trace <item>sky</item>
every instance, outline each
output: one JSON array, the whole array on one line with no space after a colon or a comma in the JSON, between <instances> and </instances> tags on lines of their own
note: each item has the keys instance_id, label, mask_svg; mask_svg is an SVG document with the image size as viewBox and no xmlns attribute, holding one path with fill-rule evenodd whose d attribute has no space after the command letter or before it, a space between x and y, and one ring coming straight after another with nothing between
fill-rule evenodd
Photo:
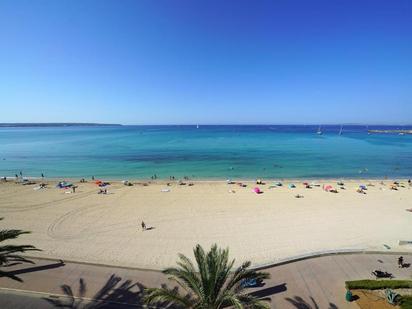
<instances>
[{"instance_id":1,"label":"sky","mask_svg":"<svg viewBox=\"0 0 412 309\"><path fill-rule=\"evenodd\" d=\"M332 124L347 123L380 124L412 124L412 1L406 0L341 0L310 1L300 0L223 0L173 0L103 0L0 0L0 122L91 122L133 124Z\"/></svg>"}]
</instances>

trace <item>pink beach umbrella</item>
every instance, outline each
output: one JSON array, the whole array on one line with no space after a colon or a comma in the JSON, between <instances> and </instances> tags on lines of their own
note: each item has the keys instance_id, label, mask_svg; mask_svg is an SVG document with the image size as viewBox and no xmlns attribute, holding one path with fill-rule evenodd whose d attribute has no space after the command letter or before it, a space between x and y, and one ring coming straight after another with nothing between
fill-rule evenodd
<instances>
[{"instance_id":1,"label":"pink beach umbrella","mask_svg":"<svg viewBox=\"0 0 412 309\"><path fill-rule=\"evenodd\" d=\"M262 192L260 189L261 188L255 187L253 190L253 192L258 194Z\"/></svg>"},{"instance_id":2,"label":"pink beach umbrella","mask_svg":"<svg viewBox=\"0 0 412 309\"><path fill-rule=\"evenodd\" d=\"M334 188L330 185L326 185L325 187L324 185L324 190L327 191L329 191L333 189Z\"/></svg>"}]
</instances>

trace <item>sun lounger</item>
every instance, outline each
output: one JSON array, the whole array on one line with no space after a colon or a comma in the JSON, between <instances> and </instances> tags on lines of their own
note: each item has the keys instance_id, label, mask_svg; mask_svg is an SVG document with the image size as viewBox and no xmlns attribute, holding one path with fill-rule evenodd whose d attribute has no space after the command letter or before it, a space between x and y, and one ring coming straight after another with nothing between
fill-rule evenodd
<instances>
[{"instance_id":1,"label":"sun lounger","mask_svg":"<svg viewBox=\"0 0 412 309\"><path fill-rule=\"evenodd\" d=\"M385 271L376 270L371 273L371 274L377 278L387 278L392 279L394 276L392 274Z\"/></svg>"}]
</instances>

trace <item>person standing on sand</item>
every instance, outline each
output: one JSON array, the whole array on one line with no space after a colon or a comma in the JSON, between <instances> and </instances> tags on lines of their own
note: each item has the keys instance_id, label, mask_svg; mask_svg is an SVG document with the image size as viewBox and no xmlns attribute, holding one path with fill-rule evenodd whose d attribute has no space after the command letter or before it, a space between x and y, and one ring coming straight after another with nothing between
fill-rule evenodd
<instances>
[{"instance_id":1,"label":"person standing on sand","mask_svg":"<svg viewBox=\"0 0 412 309\"><path fill-rule=\"evenodd\" d=\"M403 268L403 256L400 256L398 259L398 266L399 268Z\"/></svg>"},{"instance_id":2,"label":"person standing on sand","mask_svg":"<svg viewBox=\"0 0 412 309\"><path fill-rule=\"evenodd\" d=\"M141 224L142 230L143 231L147 230L146 229L146 225L143 220Z\"/></svg>"}]
</instances>

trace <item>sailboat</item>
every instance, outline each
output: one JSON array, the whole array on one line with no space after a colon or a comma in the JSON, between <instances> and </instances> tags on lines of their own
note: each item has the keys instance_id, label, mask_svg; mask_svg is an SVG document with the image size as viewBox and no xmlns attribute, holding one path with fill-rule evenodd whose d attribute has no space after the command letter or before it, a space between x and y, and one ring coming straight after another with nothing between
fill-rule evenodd
<instances>
[{"instance_id":1,"label":"sailboat","mask_svg":"<svg viewBox=\"0 0 412 309\"><path fill-rule=\"evenodd\" d=\"M199 125L197 125L196 128L199 129Z\"/></svg>"},{"instance_id":2,"label":"sailboat","mask_svg":"<svg viewBox=\"0 0 412 309\"><path fill-rule=\"evenodd\" d=\"M322 135L323 134L321 130L321 126L319 126L317 132L315 132L319 135Z\"/></svg>"},{"instance_id":3,"label":"sailboat","mask_svg":"<svg viewBox=\"0 0 412 309\"><path fill-rule=\"evenodd\" d=\"M341 125L339 133L339 135L342 135L343 127L343 125Z\"/></svg>"}]
</instances>

